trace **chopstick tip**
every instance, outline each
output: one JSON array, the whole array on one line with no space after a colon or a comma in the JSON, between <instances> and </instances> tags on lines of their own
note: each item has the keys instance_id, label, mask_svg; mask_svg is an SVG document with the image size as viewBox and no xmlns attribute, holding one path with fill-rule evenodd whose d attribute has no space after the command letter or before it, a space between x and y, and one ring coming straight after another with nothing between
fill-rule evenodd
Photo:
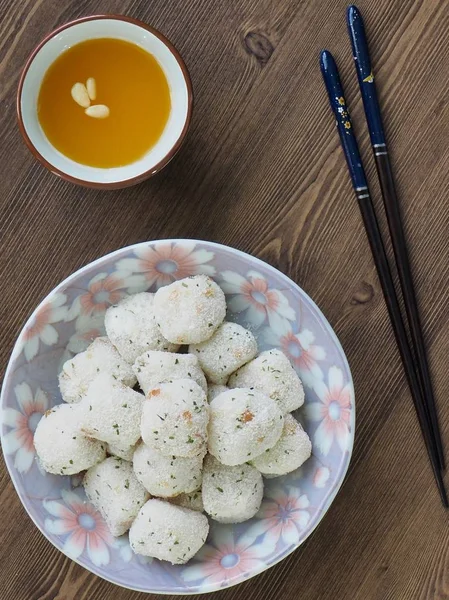
<instances>
[{"instance_id":1,"label":"chopstick tip","mask_svg":"<svg viewBox=\"0 0 449 600\"><path fill-rule=\"evenodd\" d=\"M326 49L323 49L320 53L320 63L323 73L327 72L331 64L335 64L335 61L330 51Z\"/></svg>"},{"instance_id":2,"label":"chopstick tip","mask_svg":"<svg viewBox=\"0 0 449 600\"><path fill-rule=\"evenodd\" d=\"M356 5L352 4L350 4L347 8L347 16L348 20L351 20L355 18L359 15L360 15L359 11Z\"/></svg>"},{"instance_id":3,"label":"chopstick tip","mask_svg":"<svg viewBox=\"0 0 449 600\"><path fill-rule=\"evenodd\" d=\"M437 485L442 503L445 508L449 508L449 504L447 494L444 483L441 471L437 468L436 464L432 460L432 465Z\"/></svg>"},{"instance_id":4,"label":"chopstick tip","mask_svg":"<svg viewBox=\"0 0 449 600\"><path fill-rule=\"evenodd\" d=\"M354 26L357 20L361 21L362 26L363 22L362 17L360 11L356 5L352 4L347 7L346 15L347 19L347 23L350 28L353 24Z\"/></svg>"}]
</instances>

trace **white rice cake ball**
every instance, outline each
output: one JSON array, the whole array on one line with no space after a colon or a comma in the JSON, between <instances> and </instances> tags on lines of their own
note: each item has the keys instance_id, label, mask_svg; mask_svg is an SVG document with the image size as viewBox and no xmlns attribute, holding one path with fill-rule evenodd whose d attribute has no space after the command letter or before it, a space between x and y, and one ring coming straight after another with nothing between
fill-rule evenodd
<instances>
[{"instance_id":1,"label":"white rice cake ball","mask_svg":"<svg viewBox=\"0 0 449 600\"><path fill-rule=\"evenodd\" d=\"M156 292L154 300L154 314L163 336L172 343L181 344L193 344L202 342L210 338L214 332L223 321L226 313L226 302L224 293L221 289L212 279L205 275L199 275L176 281L167 286L161 288Z\"/></svg>"},{"instance_id":2,"label":"white rice cake ball","mask_svg":"<svg viewBox=\"0 0 449 600\"><path fill-rule=\"evenodd\" d=\"M276 444L282 432L284 417L277 404L267 396L256 389L230 389L216 397L210 404L210 415L208 447L210 453L214 456L223 464L232 466L242 464L251 460Z\"/></svg>"},{"instance_id":3,"label":"white rice cake ball","mask_svg":"<svg viewBox=\"0 0 449 600\"><path fill-rule=\"evenodd\" d=\"M86 394L81 403L83 409L80 423L82 432L87 436L109 443L115 444L124 450L136 444L140 437L140 423L144 399L143 395L122 384L107 373L101 373L95 377L89 386Z\"/></svg>"},{"instance_id":4,"label":"white rice cake ball","mask_svg":"<svg viewBox=\"0 0 449 600\"><path fill-rule=\"evenodd\" d=\"M284 475L293 471L300 467L311 455L312 447L311 441L299 422L292 415L286 414L284 420L284 427L280 438L276 444L253 460L252 463L264 476L279 476Z\"/></svg>"},{"instance_id":5,"label":"white rice cake ball","mask_svg":"<svg viewBox=\"0 0 449 600\"><path fill-rule=\"evenodd\" d=\"M135 553L168 561L173 564L185 564L196 554L205 543L209 530L209 523L207 517L199 512L178 506L156 499L150 499L140 510L138 515L132 525L129 534L130 546Z\"/></svg>"},{"instance_id":6,"label":"white rice cake ball","mask_svg":"<svg viewBox=\"0 0 449 600\"><path fill-rule=\"evenodd\" d=\"M133 457L134 469L137 478L150 493L151 495L166 498L176 496L184 492L191 492L198 489L201 485L202 477L202 467L204 454L188 458L172 456L165 456L143 443L137 447Z\"/></svg>"},{"instance_id":7,"label":"white rice cake ball","mask_svg":"<svg viewBox=\"0 0 449 600\"><path fill-rule=\"evenodd\" d=\"M162 382L171 381L178 379L192 379L206 391L207 389L207 383L204 374L201 369L197 357L191 354L180 354L158 351L148 351L137 358L133 366L133 370L137 377L140 386L145 394Z\"/></svg>"},{"instance_id":8,"label":"white rice cake ball","mask_svg":"<svg viewBox=\"0 0 449 600\"><path fill-rule=\"evenodd\" d=\"M126 461L132 462L135 450L136 450L137 444L132 446L123 447L119 444L114 442L115 443L110 443L106 445L107 454L118 457Z\"/></svg>"},{"instance_id":9,"label":"white rice cake ball","mask_svg":"<svg viewBox=\"0 0 449 600\"><path fill-rule=\"evenodd\" d=\"M202 493L201 489L188 493L181 494L168 500L173 504L186 508L200 512L204 512L204 508L202 498Z\"/></svg>"},{"instance_id":10,"label":"white rice cake ball","mask_svg":"<svg viewBox=\"0 0 449 600\"><path fill-rule=\"evenodd\" d=\"M157 350L174 352L178 349L178 345L170 343L163 337L155 320L153 310L154 294L143 292L126 297L115 306L110 307L105 314L105 327L108 337L124 359L131 364L144 352L150 350Z\"/></svg>"},{"instance_id":11,"label":"white rice cake ball","mask_svg":"<svg viewBox=\"0 0 449 600\"><path fill-rule=\"evenodd\" d=\"M205 510L213 519L222 523L241 523L253 517L259 510L263 496L263 484L262 475L252 466L245 464L234 466L227 466L223 465L213 457L208 455L205 460L202 491L202 497Z\"/></svg>"},{"instance_id":12,"label":"white rice cake ball","mask_svg":"<svg viewBox=\"0 0 449 600\"><path fill-rule=\"evenodd\" d=\"M67 475L76 474L91 467L105 458L106 454L106 445L100 441L87 438L79 430L82 410L80 405L61 404L46 412L38 423L34 436L34 444L37 455L44 470L52 474Z\"/></svg>"},{"instance_id":13,"label":"white rice cake ball","mask_svg":"<svg viewBox=\"0 0 449 600\"><path fill-rule=\"evenodd\" d=\"M76 403L80 401L87 391L89 385L96 376L100 373L108 373L114 376L118 382L119 381L128 386L133 387L137 381L130 365L123 359L107 337L97 337L84 352L78 354L64 363L62 370L59 376L59 385L63 400L69 403Z\"/></svg>"},{"instance_id":14,"label":"white rice cake ball","mask_svg":"<svg viewBox=\"0 0 449 600\"><path fill-rule=\"evenodd\" d=\"M86 494L93 505L99 510L106 522L110 531L113 536L122 536L130 527L140 509L150 497L148 493L136 478L131 463L116 457L110 457L88 470L84 478L83 483Z\"/></svg>"},{"instance_id":15,"label":"white rice cake ball","mask_svg":"<svg viewBox=\"0 0 449 600\"><path fill-rule=\"evenodd\" d=\"M189 345L189 352L197 356L201 367L205 373L209 381L216 384L225 384L233 372L255 357L258 349L256 339L252 333L236 323L224 322L208 340L199 344Z\"/></svg>"},{"instance_id":16,"label":"white rice cake ball","mask_svg":"<svg viewBox=\"0 0 449 600\"><path fill-rule=\"evenodd\" d=\"M141 425L141 435L144 442L149 446L167 456L194 457L205 452L207 437L207 426L209 419L209 406L207 402L206 395L202 388L191 379L181 379L171 382L163 383L151 390L143 406Z\"/></svg>"},{"instance_id":17,"label":"white rice cake ball","mask_svg":"<svg viewBox=\"0 0 449 600\"><path fill-rule=\"evenodd\" d=\"M226 391L229 389L227 386L214 384L210 384L208 387L207 392L207 398L209 403L217 396Z\"/></svg>"},{"instance_id":18,"label":"white rice cake ball","mask_svg":"<svg viewBox=\"0 0 449 600\"><path fill-rule=\"evenodd\" d=\"M305 396L302 383L288 359L281 350L274 349L263 352L256 358L242 367L231 376L228 382L229 388L237 388L241 387L257 389L275 400L284 414L293 411L303 405Z\"/></svg>"}]
</instances>

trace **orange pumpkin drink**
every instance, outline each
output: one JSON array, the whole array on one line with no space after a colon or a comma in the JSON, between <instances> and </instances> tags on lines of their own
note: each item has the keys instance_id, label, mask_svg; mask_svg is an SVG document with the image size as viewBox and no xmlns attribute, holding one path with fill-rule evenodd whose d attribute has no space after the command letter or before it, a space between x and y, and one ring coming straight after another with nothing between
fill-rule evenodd
<instances>
[{"instance_id":1,"label":"orange pumpkin drink","mask_svg":"<svg viewBox=\"0 0 449 600\"><path fill-rule=\"evenodd\" d=\"M111 38L100 38L82 42L64 51L50 67L44 77L38 97L38 116L41 127L51 144L64 155L79 163L94 167L106 168L123 166L138 160L157 143L167 123L171 107L170 91L165 74L156 59L146 51L133 43Z\"/></svg>"}]
</instances>

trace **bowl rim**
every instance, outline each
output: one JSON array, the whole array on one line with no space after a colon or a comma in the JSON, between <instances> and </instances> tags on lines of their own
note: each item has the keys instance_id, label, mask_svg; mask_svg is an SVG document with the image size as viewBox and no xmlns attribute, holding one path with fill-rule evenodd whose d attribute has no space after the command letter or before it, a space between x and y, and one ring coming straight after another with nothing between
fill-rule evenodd
<instances>
[{"instance_id":1,"label":"bowl rim","mask_svg":"<svg viewBox=\"0 0 449 600\"><path fill-rule=\"evenodd\" d=\"M179 150L186 136L191 120L193 108L193 88L190 75L185 63L176 47L157 29L137 19L125 15L113 14L95 14L72 20L53 30L43 38L30 54L21 72L16 97L16 110L19 128L26 145L36 159L51 172L65 180L85 187L108 190L125 188L138 184L154 175L169 163ZM50 40L63 31L81 23L95 20L117 20L132 24L148 31L160 40L169 50L177 62L181 70L187 90L187 113L183 128L178 138L166 155L156 165L134 177L107 183L99 182L93 182L75 177L57 168L43 156L37 149L27 133L23 120L21 102L24 82L30 68L37 54Z\"/></svg>"},{"instance_id":2,"label":"bowl rim","mask_svg":"<svg viewBox=\"0 0 449 600\"><path fill-rule=\"evenodd\" d=\"M257 257L236 248L215 242L188 238L170 238L166 239L149 240L128 245L108 253L82 266L72 273L51 290L39 303L22 327L14 344L4 376L0 394L0 410L2 410L6 396L6 385L15 361L22 349L21 338L24 331L47 300L66 286L84 271L108 261L121 254L139 248L144 248L151 244L160 243L181 244L186 243L205 244L218 250L230 251L237 254L241 257L255 262L261 266L275 271L309 301L311 306L324 320L328 326L330 336L341 354L350 378L349 383L353 400L351 414L351 430L352 434L349 446L345 453L347 457L346 464L341 467L339 480L330 490L322 506L322 514L304 539L300 540L298 544L292 546L283 555L253 571L251 574L225 586L211 587L205 584L204 589L162 590L143 589L114 581L105 574L100 574L85 566L79 559L71 557L48 536L46 531L37 522L24 501L24 495L18 486L19 477L13 474L13 458L4 452L2 441L3 435L2 427L0 427L0 444L2 448L4 461L15 490L26 512L36 527L53 546L63 554L91 573L122 588L143 593L151 593L157 595L191 595L208 594L233 587L256 576L272 567L285 559L302 545L313 533L322 522L344 482L351 461L355 436L356 414L356 408L353 376L344 349L333 328L322 311L313 300L294 280L271 264Z\"/></svg>"}]
</instances>

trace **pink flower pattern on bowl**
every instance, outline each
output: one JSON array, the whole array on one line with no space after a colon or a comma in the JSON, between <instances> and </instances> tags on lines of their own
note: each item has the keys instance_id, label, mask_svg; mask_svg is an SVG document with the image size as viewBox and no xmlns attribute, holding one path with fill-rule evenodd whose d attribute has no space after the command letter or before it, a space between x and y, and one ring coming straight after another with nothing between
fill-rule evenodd
<instances>
[{"instance_id":1,"label":"pink flower pattern on bowl","mask_svg":"<svg viewBox=\"0 0 449 600\"><path fill-rule=\"evenodd\" d=\"M182 244L164 241L155 243L154 246L137 248L135 252L137 258L128 258L118 261L118 268L124 271L136 272L145 276L148 287L154 286L158 288L171 283L176 280L195 275L204 274L211 276L215 275L215 269L210 262L215 255L206 249L198 249L194 241L185 240Z\"/></svg>"},{"instance_id":2,"label":"pink flower pattern on bowl","mask_svg":"<svg viewBox=\"0 0 449 600\"><path fill-rule=\"evenodd\" d=\"M82 323L80 328L77 328L75 333L69 338L67 345L67 350L73 355L85 350L95 338L105 335L104 320L104 316L103 314L98 317Z\"/></svg>"},{"instance_id":3,"label":"pink flower pattern on bowl","mask_svg":"<svg viewBox=\"0 0 449 600\"><path fill-rule=\"evenodd\" d=\"M64 320L67 314L67 307L64 305L67 297L63 294L57 294L42 305L29 321L23 333L24 353L28 361L32 360L37 354L39 350L39 344L42 343L51 346L57 343L58 339L58 332L54 325Z\"/></svg>"},{"instance_id":4,"label":"pink flower pattern on bowl","mask_svg":"<svg viewBox=\"0 0 449 600\"><path fill-rule=\"evenodd\" d=\"M35 456L34 442L33 439L35 429L41 417L50 406L46 395L39 387L33 396L30 386L24 382L15 386L14 391L17 403L17 409L9 407L4 408L2 418L4 426L12 429L2 436L2 445L4 453L8 455L15 455L14 466L21 473L27 473L30 469L33 463Z\"/></svg>"},{"instance_id":5,"label":"pink flower pattern on bowl","mask_svg":"<svg viewBox=\"0 0 449 600\"><path fill-rule=\"evenodd\" d=\"M91 279L81 293L75 297L65 319L69 321L76 319L76 325L77 329L86 329L92 327L92 321L105 316L103 315L110 306L116 304L124 297L129 294L135 293L146 289L145 279L141 276L130 276L119 271L116 271L110 274L103 272L96 275Z\"/></svg>"},{"instance_id":6,"label":"pink flower pattern on bowl","mask_svg":"<svg viewBox=\"0 0 449 600\"><path fill-rule=\"evenodd\" d=\"M326 356L324 348L315 344L315 336L309 329L302 329L298 333L294 333L289 322L285 322L283 330L277 331L272 328L266 330L265 335L265 341L269 344L280 348L286 355L297 369L303 383L309 387L313 387L315 381L323 379L324 375L319 363L325 360Z\"/></svg>"},{"instance_id":7,"label":"pink flower pattern on bowl","mask_svg":"<svg viewBox=\"0 0 449 600\"><path fill-rule=\"evenodd\" d=\"M313 477L313 482L314 486L318 488L322 488L326 485L328 481L330 476L330 472L329 468L322 466L321 466L317 468Z\"/></svg>"},{"instance_id":8,"label":"pink flower pattern on bowl","mask_svg":"<svg viewBox=\"0 0 449 600\"><path fill-rule=\"evenodd\" d=\"M267 548L253 543L253 539L245 536L236 540L232 531L222 527L217 530L213 544L206 544L197 555L194 562L183 569L182 577L186 582L203 581L209 585L226 586L232 584L237 580L248 577L251 573L263 570L265 566L265 559Z\"/></svg>"},{"instance_id":9,"label":"pink flower pattern on bowl","mask_svg":"<svg viewBox=\"0 0 449 600\"><path fill-rule=\"evenodd\" d=\"M118 549L121 557L124 562L128 563L132 561L132 560L136 560L142 564L148 564L153 562L153 558L140 555L135 555L131 548L127 534L120 537L114 539L114 547Z\"/></svg>"},{"instance_id":10,"label":"pink flower pattern on bowl","mask_svg":"<svg viewBox=\"0 0 449 600\"><path fill-rule=\"evenodd\" d=\"M342 370L334 366L330 368L328 377L329 383L328 387L323 381L315 381L314 389L320 401L307 404L305 411L307 419L320 423L314 434L312 441L321 451L324 455L328 455L335 439L341 450L346 452L351 438L350 432L351 410L353 404L351 386L344 383Z\"/></svg>"},{"instance_id":11,"label":"pink flower pattern on bowl","mask_svg":"<svg viewBox=\"0 0 449 600\"><path fill-rule=\"evenodd\" d=\"M109 563L110 555L110 547L113 543L113 538L109 531L107 526L100 514L91 504L85 501L76 493L62 489L62 502L47 499L43 501L43 508L56 519L45 518L45 528L50 533L64 538L63 552L72 558L77 559L85 552L94 565L101 566Z\"/></svg>"},{"instance_id":12,"label":"pink flower pattern on bowl","mask_svg":"<svg viewBox=\"0 0 449 600\"><path fill-rule=\"evenodd\" d=\"M310 298L294 283L274 268L237 250L209 242L186 240L168 240L139 244L118 250L82 268L60 284L38 307L26 324L15 346L5 375L1 396L1 438L7 466L21 501L37 526L57 548L94 573L116 584L143 592L175 594L210 592L239 583L281 560L302 543L319 523L339 489L349 464L354 436L355 412L351 374L343 351L328 322ZM305 405L297 414L314 443L312 457L298 470L281 478L266 480L263 505L255 518L238 525L222 525L212 522L207 544L189 564L181 566L135 556L130 550L127 536L113 540L99 515L87 501L79 477L52 476L41 471L35 457L32 435L41 414L61 401L56 378L63 361L88 345L93 338L104 333L103 319L106 308L126 295L146 290L151 291L176 279L203 272L214 277L226 294L229 308L227 318L250 328L256 337L261 350L276 346L288 353L294 366L307 383Z\"/></svg>"},{"instance_id":13,"label":"pink flower pattern on bowl","mask_svg":"<svg viewBox=\"0 0 449 600\"><path fill-rule=\"evenodd\" d=\"M271 328L278 331L284 328L286 320L295 321L295 313L284 294L278 289L270 288L267 279L260 273L252 270L248 272L246 278L236 272L227 270L220 273L222 280L220 284L224 292L233 296L228 300L229 312L238 314L244 312L246 320L253 326L259 326L267 320Z\"/></svg>"},{"instance_id":14,"label":"pink flower pattern on bowl","mask_svg":"<svg viewBox=\"0 0 449 600\"><path fill-rule=\"evenodd\" d=\"M247 535L251 536L255 539L262 534L266 534L265 540L276 546L280 541L287 547L297 544L301 534L306 527L310 519L309 507L310 503L306 494L302 493L301 488L290 486L285 487L273 485L265 493L263 503L257 515L258 522L249 529Z\"/></svg>"}]
</instances>

